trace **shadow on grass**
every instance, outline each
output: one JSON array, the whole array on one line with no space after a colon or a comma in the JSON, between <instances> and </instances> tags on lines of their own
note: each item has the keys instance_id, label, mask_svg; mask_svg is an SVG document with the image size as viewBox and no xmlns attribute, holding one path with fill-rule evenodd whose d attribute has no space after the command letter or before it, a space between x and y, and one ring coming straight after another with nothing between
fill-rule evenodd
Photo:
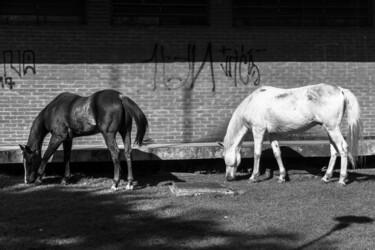
<instances>
[{"instance_id":1,"label":"shadow on grass","mask_svg":"<svg viewBox=\"0 0 375 250\"><path fill-rule=\"evenodd\" d=\"M133 171L135 180L140 188L148 186L158 186L168 182L183 182L170 172L159 170L166 164L161 161L138 161L133 163ZM113 179L114 175L114 168L112 162L103 162L89 163L91 162L79 163L71 163L71 177L68 182L71 184L79 183L82 179L101 178L106 178ZM48 163L46 169L46 173L43 179L43 185L60 184L64 173L64 167L63 163ZM4 164L0 166L0 175L6 176L19 177L23 178L24 172L22 164ZM122 162L121 175L122 180L126 181L127 177L127 170L126 163Z\"/></svg>"},{"instance_id":2,"label":"shadow on grass","mask_svg":"<svg viewBox=\"0 0 375 250\"><path fill-rule=\"evenodd\" d=\"M213 209L211 205L203 206L198 202L195 206L185 207L181 199L171 195L167 187L159 186L160 182L170 179L167 173L166 177L139 177L139 183L150 183L146 188L130 191L109 192L112 175L108 174L107 178L88 178L84 175L78 176L77 185L61 186L59 182L61 177L47 177L44 185L38 186L27 186L22 184L22 176L10 177L0 176L0 249L282 249L292 249L304 243L299 249L319 245L320 249L333 249L336 243L328 239L330 235L355 223L372 223L372 219L367 217L347 216L334 218L338 224L325 234L307 243L303 242L304 232L291 232L280 227L273 229L269 227L251 226L252 221L231 221L224 218L239 206L228 209ZM192 202L199 200L199 197L187 199ZM223 198L223 202L233 203L234 200L228 200ZM207 202L213 202L209 197ZM88 182L87 186L81 183Z\"/></svg>"},{"instance_id":3,"label":"shadow on grass","mask_svg":"<svg viewBox=\"0 0 375 250\"><path fill-rule=\"evenodd\" d=\"M289 181L289 173L296 169L299 174L303 172L313 176L323 177L325 173L325 170L329 162L329 157L304 157L298 152L286 146L281 146L282 160L287 172L286 180ZM272 149L266 149L262 151L260 163L260 180L265 181L273 178L274 176L279 174L279 169L275 158ZM253 158L242 159L238 171L244 173L237 177L237 180L244 180L250 178L253 166ZM347 184L355 182L375 181L375 175L356 172L350 172L348 175ZM374 157L370 156L366 156L361 159L359 166L359 168L375 168ZM339 174L338 172L340 168L340 158L339 156L333 169L337 170L333 174L333 178L338 178Z\"/></svg>"},{"instance_id":4,"label":"shadow on grass","mask_svg":"<svg viewBox=\"0 0 375 250\"><path fill-rule=\"evenodd\" d=\"M281 146L280 148L282 156L282 160L287 172L291 170L303 170L310 174L315 175L322 175L321 168L328 164L329 158L323 157L304 157L298 152L290 148L291 147ZM262 155L260 161L260 172L262 175L266 174L265 180L269 179L273 177L275 173L278 174L279 169L275 158L272 149L269 148L262 151ZM247 172L251 172L253 165L253 158L243 159L239 167L239 171Z\"/></svg>"},{"instance_id":5,"label":"shadow on grass","mask_svg":"<svg viewBox=\"0 0 375 250\"><path fill-rule=\"evenodd\" d=\"M154 193L137 191L129 192L110 192L102 187L94 188L79 187L71 186L67 188L60 185L27 186L23 184L10 184L0 189L0 214L2 215L0 223L0 249L7 249L167 249L181 249L185 248L204 249L244 249L290 249L290 245L298 239L298 235L275 230L271 230L261 233L248 233L225 228L219 218L223 218L223 211L208 210L201 208L190 210L184 210L171 197L160 196L156 190ZM170 202L160 203L162 198Z\"/></svg>"},{"instance_id":6,"label":"shadow on grass","mask_svg":"<svg viewBox=\"0 0 375 250\"><path fill-rule=\"evenodd\" d=\"M349 227L353 224L364 224L373 223L374 219L371 218L366 216L339 216L341 217L336 217L335 216L334 221L338 222L332 229L323 235L299 247L295 250L300 250L305 249L313 245L334 233Z\"/></svg>"},{"instance_id":7,"label":"shadow on grass","mask_svg":"<svg viewBox=\"0 0 375 250\"><path fill-rule=\"evenodd\" d=\"M362 182L375 181L375 175L368 174L362 173L358 173L350 172L347 179L348 180L347 184L349 184L355 182Z\"/></svg>"}]
</instances>

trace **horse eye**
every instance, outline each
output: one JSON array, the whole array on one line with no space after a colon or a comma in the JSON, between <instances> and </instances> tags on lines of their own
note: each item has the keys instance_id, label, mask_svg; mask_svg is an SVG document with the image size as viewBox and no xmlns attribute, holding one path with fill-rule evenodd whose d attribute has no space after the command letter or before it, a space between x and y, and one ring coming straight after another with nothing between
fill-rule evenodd
<instances>
[{"instance_id":1,"label":"horse eye","mask_svg":"<svg viewBox=\"0 0 375 250\"><path fill-rule=\"evenodd\" d=\"M32 164L34 160L34 156L30 157L26 159L27 164L31 165Z\"/></svg>"}]
</instances>

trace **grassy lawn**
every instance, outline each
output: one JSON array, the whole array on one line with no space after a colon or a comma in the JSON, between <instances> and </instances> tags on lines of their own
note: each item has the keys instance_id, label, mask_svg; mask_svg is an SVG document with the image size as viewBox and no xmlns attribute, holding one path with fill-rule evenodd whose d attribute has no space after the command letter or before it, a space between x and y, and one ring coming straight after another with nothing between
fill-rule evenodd
<instances>
[{"instance_id":1,"label":"grassy lawn","mask_svg":"<svg viewBox=\"0 0 375 250\"><path fill-rule=\"evenodd\" d=\"M224 174L199 175L185 174L168 174L138 177L138 189L126 192L124 182L118 192L110 192L111 176L97 177L81 174L75 174L72 185L64 186L59 184L60 176L48 176L42 186L24 185L21 175L0 173L0 249L375 249L375 243L375 194L375 170L360 170L350 173L350 183L345 187L338 186L335 182L323 184L318 176L306 175L290 175L290 182L280 184L273 179L254 184L249 184L245 178L231 183L224 182ZM185 197L177 197L172 194L166 184L170 180L192 182L219 182L236 190L240 194L232 196L214 194Z\"/></svg>"}]
</instances>

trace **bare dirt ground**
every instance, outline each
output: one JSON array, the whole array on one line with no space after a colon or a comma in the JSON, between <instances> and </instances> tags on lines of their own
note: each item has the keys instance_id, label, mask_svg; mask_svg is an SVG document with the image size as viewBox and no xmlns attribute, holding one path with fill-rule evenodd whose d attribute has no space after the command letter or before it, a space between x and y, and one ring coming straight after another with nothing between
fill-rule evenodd
<instances>
[{"instance_id":1,"label":"bare dirt ground","mask_svg":"<svg viewBox=\"0 0 375 250\"><path fill-rule=\"evenodd\" d=\"M335 183L338 179L337 172L332 183L322 184L319 174L290 174L290 181L281 185L272 178L252 185L247 181L248 175L241 174L238 181L229 183L225 182L223 173L207 174L165 173L139 176L136 190L126 191L123 181L118 192L109 191L112 181L112 174L100 176L87 173L74 175L71 184L66 186L60 185L61 176L52 174L46 177L43 184L39 186L23 184L23 174L0 172L0 249L170 249L375 249L375 169L352 171L349 176L349 184L345 187L340 187ZM211 194L177 197L171 193L168 184L172 182L217 182L237 191L237 195L227 195Z\"/></svg>"}]
</instances>

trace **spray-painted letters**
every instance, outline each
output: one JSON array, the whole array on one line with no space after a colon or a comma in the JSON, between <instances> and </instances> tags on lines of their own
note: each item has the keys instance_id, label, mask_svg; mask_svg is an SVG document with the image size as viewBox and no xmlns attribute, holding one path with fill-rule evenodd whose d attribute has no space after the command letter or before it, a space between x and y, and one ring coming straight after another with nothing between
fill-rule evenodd
<instances>
[{"instance_id":1,"label":"spray-painted letters","mask_svg":"<svg viewBox=\"0 0 375 250\"><path fill-rule=\"evenodd\" d=\"M242 83L246 85L252 83L256 86L260 84L260 72L258 66L254 63L253 54L253 49L250 49L246 52L242 44L240 52L236 49L227 48L224 46L219 50L225 58L225 64L221 63L220 65L224 72L226 76L232 78L234 81L234 85L237 86L238 77ZM255 50L255 52L262 52L266 50L260 48L259 50Z\"/></svg>"},{"instance_id":2,"label":"spray-painted letters","mask_svg":"<svg viewBox=\"0 0 375 250\"><path fill-rule=\"evenodd\" d=\"M36 75L36 68L35 55L32 50L25 50L21 53L20 49L16 51L8 50L2 51L3 59L2 64L3 62L3 76L0 76L0 84L3 89L7 84L11 90L15 84L12 77L10 76L11 72L14 72L20 77L24 76L30 72Z\"/></svg>"},{"instance_id":3,"label":"spray-painted letters","mask_svg":"<svg viewBox=\"0 0 375 250\"><path fill-rule=\"evenodd\" d=\"M215 81L213 64L212 46L210 42L207 46L205 54L203 59L197 71L195 71L196 55L196 46L191 44L188 45L187 50L187 57L182 57L178 56L174 57L168 56L165 53L165 49L163 45L155 44L153 52L151 58L143 61L144 63L150 62L154 62L154 91L157 87L158 64L162 62L162 81L166 88L170 90L171 89L179 88L188 84L190 89L194 88L195 82L202 70L205 64L208 63L210 68L212 81L212 90L215 91ZM173 61L173 60L178 61L186 61L188 64L188 70L186 78L182 79L181 77L171 77L167 78L165 70L165 63ZM177 81L179 84L170 84Z\"/></svg>"},{"instance_id":4,"label":"spray-painted letters","mask_svg":"<svg viewBox=\"0 0 375 250\"><path fill-rule=\"evenodd\" d=\"M260 72L258 66L254 63L253 52L262 52L266 50L252 50L254 49L245 50L244 45L241 46L240 50L228 48L223 45L220 50L214 51L211 43L208 43L201 58L201 62L197 63L197 45L191 44L187 44L186 56L173 56L168 54L164 46L159 44L155 44L151 57L143 62L147 63L151 62L154 63L154 77L153 81L154 85L153 90L157 89L158 79L161 79L162 84L167 90L180 88L186 86L191 89L194 88L197 79L201 73L205 65L207 64L209 68L212 85L212 91L215 91L216 86L215 82L214 63L214 52L219 52L220 58L216 58L226 62L220 64L221 68L226 76L232 78L234 81L234 85L237 86L238 79L245 85L252 83L255 85L259 85L260 81ZM179 61L188 63L188 65L182 69L185 70L185 77L180 77L181 71L173 77L173 72L167 72L166 63L175 62L181 62ZM200 66L196 69L196 63Z\"/></svg>"}]
</instances>

